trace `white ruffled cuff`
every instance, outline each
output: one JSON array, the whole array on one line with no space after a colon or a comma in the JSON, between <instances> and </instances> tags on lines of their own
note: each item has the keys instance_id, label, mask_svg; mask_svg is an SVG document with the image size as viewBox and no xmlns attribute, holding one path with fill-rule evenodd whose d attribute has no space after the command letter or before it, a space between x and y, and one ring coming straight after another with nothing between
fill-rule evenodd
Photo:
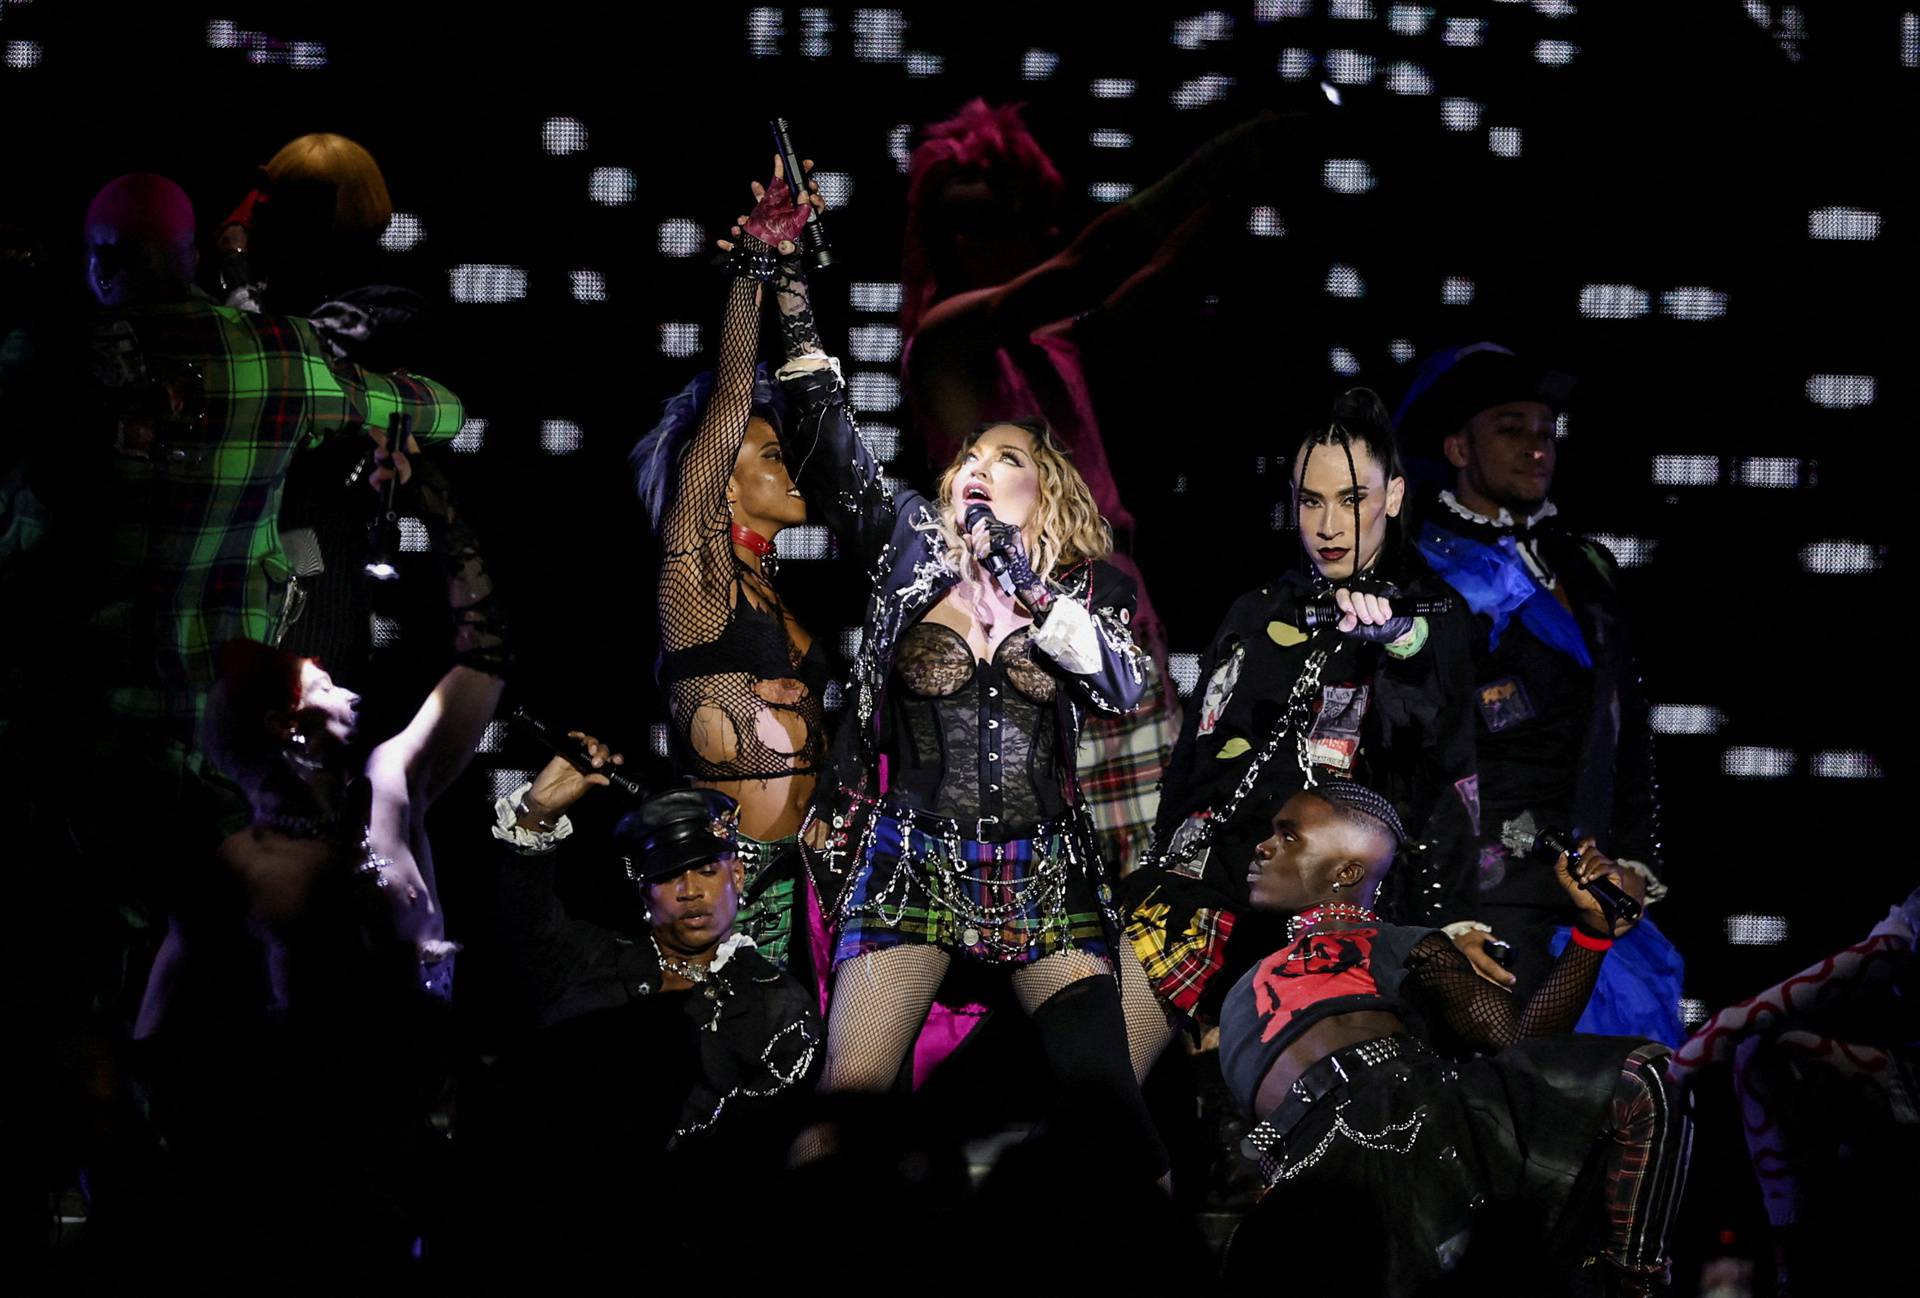
<instances>
[{"instance_id":1,"label":"white ruffled cuff","mask_svg":"<svg viewBox=\"0 0 1920 1298\"><path fill-rule=\"evenodd\" d=\"M1098 636L1091 617L1086 608L1070 597L1056 596L1045 619L1032 638L1032 645L1043 652L1063 669L1077 675L1092 675L1100 670L1102 661Z\"/></svg>"},{"instance_id":2,"label":"white ruffled cuff","mask_svg":"<svg viewBox=\"0 0 1920 1298\"><path fill-rule=\"evenodd\" d=\"M831 369L837 378L843 376L838 358L818 351L809 351L790 359L777 369L775 375L776 381L784 382L821 369Z\"/></svg>"},{"instance_id":3,"label":"white ruffled cuff","mask_svg":"<svg viewBox=\"0 0 1920 1298\"><path fill-rule=\"evenodd\" d=\"M573 829L569 818L563 814L550 831L530 831L519 824L519 806L532 787L528 781L511 793L495 800L495 821L492 827L493 836L523 855L540 855L554 850L561 841L572 835Z\"/></svg>"},{"instance_id":4,"label":"white ruffled cuff","mask_svg":"<svg viewBox=\"0 0 1920 1298\"><path fill-rule=\"evenodd\" d=\"M1488 925L1480 921L1462 920L1445 925L1442 930L1450 940L1457 940L1469 932L1481 932L1491 934L1494 930Z\"/></svg>"}]
</instances>

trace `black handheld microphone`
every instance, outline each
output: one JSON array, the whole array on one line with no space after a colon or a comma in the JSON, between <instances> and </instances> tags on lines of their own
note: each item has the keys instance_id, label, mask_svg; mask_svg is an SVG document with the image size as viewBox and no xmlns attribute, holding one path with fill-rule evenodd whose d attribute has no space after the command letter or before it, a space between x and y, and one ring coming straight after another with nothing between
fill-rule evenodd
<instances>
[{"instance_id":1,"label":"black handheld microphone","mask_svg":"<svg viewBox=\"0 0 1920 1298\"><path fill-rule=\"evenodd\" d=\"M1611 879L1602 877L1582 882L1578 885L1596 897L1608 913L1610 920L1624 919L1631 923L1639 920L1643 907ZM1534 838L1534 851L1538 854L1556 858L1564 853L1567 857L1569 873L1580 857L1580 849L1571 843L1568 835L1560 831L1548 829L1539 832Z\"/></svg>"},{"instance_id":2,"label":"black handheld microphone","mask_svg":"<svg viewBox=\"0 0 1920 1298\"><path fill-rule=\"evenodd\" d=\"M1011 578L1008 574L1009 564L1007 557L997 548L991 548L980 561L981 565L1000 585L1004 593L1010 596L1014 593L1011 587ZM976 502L968 507L965 514L963 531L970 532L983 520L999 521L987 504Z\"/></svg>"},{"instance_id":3,"label":"black handheld microphone","mask_svg":"<svg viewBox=\"0 0 1920 1298\"><path fill-rule=\"evenodd\" d=\"M836 263L821 213L811 207L807 200L806 176L802 169L801 158L791 141L788 120L783 117L770 119L769 124L777 151L782 158L785 177L796 203L808 209L808 217L799 241L814 270L825 270Z\"/></svg>"},{"instance_id":4,"label":"black handheld microphone","mask_svg":"<svg viewBox=\"0 0 1920 1298\"><path fill-rule=\"evenodd\" d=\"M634 798L645 797L645 790L639 782L610 763L596 767L582 742L552 728L522 707L516 706L510 715L510 719L524 727L547 749L568 761L583 773L605 775L612 787Z\"/></svg>"},{"instance_id":5,"label":"black handheld microphone","mask_svg":"<svg viewBox=\"0 0 1920 1298\"><path fill-rule=\"evenodd\" d=\"M1454 605L1451 597L1417 600L1403 599L1387 595L1396 617L1442 616L1452 612ZM1344 615L1330 594L1315 598L1304 605L1303 614L1307 629L1336 625Z\"/></svg>"},{"instance_id":6,"label":"black handheld microphone","mask_svg":"<svg viewBox=\"0 0 1920 1298\"><path fill-rule=\"evenodd\" d=\"M377 581L391 581L399 576L395 560L400 548L398 498L401 477L394 461L391 475L383 490L379 512L372 530L370 552L364 568L367 577ZM390 458L404 451L411 432L411 414L397 411L390 417L387 432L387 447Z\"/></svg>"}]
</instances>

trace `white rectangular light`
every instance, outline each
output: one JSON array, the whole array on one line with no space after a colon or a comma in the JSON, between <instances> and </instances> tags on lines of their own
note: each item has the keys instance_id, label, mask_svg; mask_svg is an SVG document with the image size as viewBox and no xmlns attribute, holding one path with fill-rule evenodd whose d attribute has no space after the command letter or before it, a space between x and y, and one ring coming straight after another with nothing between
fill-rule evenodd
<instances>
[{"instance_id":1,"label":"white rectangular light","mask_svg":"<svg viewBox=\"0 0 1920 1298\"><path fill-rule=\"evenodd\" d=\"M1587 538L1609 549L1622 569L1643 567L1650 562L1658 543L1652 539L1621 534L1592 533Z\"/></svg>"},{"instance_id":2,"label":"white rectangular light","mask_svg":"<svg viewBox=\"0 0 1920 1298\"><path fill-rule=\"evenodd\" d=\"M1169 672L1179 696L1183 698L1191 696L1197 687L1200 668L1199 654L1189 653L1173 653L1168 656Z\"/></svg>"},{"instance_id":3,"label":"white rectangular light","mask_svg":"<svg viewBox=\"0 0 1920 1298\"><path fill-rule=\"evenodd\" d=\"M498 753L504 750L508 731L508 722L504 720L495 720L487 722L474 750L477 753Z\"/></svg>"},{"instance_id":4,"label":"white rectangular light","mask_svg":"<svg viewBox=\"0 0 1920 1298\"><path fill-rule=\"evenodd\" d=\"M849 298L853 310L872 313L897 313L902 307L902 286L898 283L876 282L856 282L849 284Z\"/></svg>"},{"instance_id":5,"label":"white rectangular light","mask_svg":"<svg viewBox=\"0 0 1920 1298\"><path fill-rule=\"evenodd\" d=\"M1519 128L1511 126L1495 126L1488 129L1488 146L1490 151L1499 157L1516 158L1522 156L1522 134Z\"/></svg>"},{"instance_id":6,"label":"white rectangular light","mask_svg":"<svg viewBox=\"0 0 1920 1298\"><path fill-rule=\"evenodd\" d=\"M1884 773L1875 756L1867 752L1855 750L1820 750L1813 753L1810 760L1811 773L1815 778L1843 780L1881 779Z\"/></svg>"},{"instance_id":7,"label":"white rectangular light","mask_svg":"<svg viewBox=\"0 0 1920 1298\"><path fill-rule=\"evenodd\" d=\"M1881 566L1880 554L1875 546L1865 542L1846 540L1819 540L1802 547L1800 558L1802 570L1809 573L1825 575L1856 575L1878 571Z\"/></svg>"},{"instance_id":8,"label":"white rectangular light","mask_svg":"<svg viewBox=\"0 0 1920 1298\"><path fill-rule=\"evenodd\" d=\"M588 130L580 120L570 117L555 117L545 120L542 130L543 147L546 153L557 156L583 152L588 148Z\"/></svg>"},{"instance_id":9,"label":"white rectangular light","mask_svg":"<svg viewBox=\"0 0 1920 1298\"><path fill-rule=\"evenodd\" d=\"M1369 163L1364 159L1336 158L1326 160L1322 168L1323 185L1335 193L1350 194L1365 192L1373 188L1375 181Z\"/></svg>"},{"instance_id":10,"label":"white rectangular light","mask_svg":"<svg viewBox=\"0 0 1920 1298\"><path fill-rule=\"evenodd\" d=\"M1022 79L1029 81L1039 81L1048 79L1057 71L1059 64L1059 55L1053 52L1036 48L1027 50L1023 56L1022 67Z\"/></svg>"},{"instance_id":11,"label":"white rectangular light","mask_svg":"<svg viewBox=\"0 0 1920 1298\"><path fill-rule=\"evenodd\" d=\"M1134 187L1130 182L1110 181L1095 181L1088 184L1088 195L1093 201L1112 204L1125 201L1134 193Z\"/></svg>"},{"instance_id":12,"label":"white rectangular light","mask_svg":"<svg viewBox=\"0 0 1920 1298\"><path fill-rule=\"evenodd\" d=\"M514 266L487 264L463 264L452 267L449 272L449 289L451 298L457 303L495 304L522 300L526 297L527 275L524 269Z\"/></svg>"},{"instance_id":13,"label":"white rectangular light","mask_svg":"<svg viewBox=\"0 0 1920 1298\"><path fill-rule=\"evenodd\" d=\"M901 351L901 337L898 328L892 325L868 324L851 326L848 333L849 353L855 361L884 363L897 360Z\"/></svg>"},{"instance_id":14,"label":"white rectangular light","mask_svg":"<svg viewBox=\"0 0 1920 1298\"><path fill-rule=\"evenodd\" d=\"M1470 305L1475 297L1475 285L1472 279L1461 276L1449 276L1443 281L1442 292L1443 305L1455 306Z\"/></svg>"},{"instance_id":15,"label":"white rectangular light","mask_svg":"<svg viewBox=\"0 0 1920 1298\"><path fill-rule=\"evenodd\" d=\"M1136 94L1137 84L1134 80L1125 78L1100 78L1090 82L1089 91L1092 97L1104 99L1117 99L1128 98Z\"/></svg>"},{"instance_id":16,"label":"white rectangular light","mask_svg":"<svg viewBox=\"0 0 1920 1298\"><path fill-rule=\"evenodd\" d=\"M1814 374L1807 380L1806 391L1809 401L1825 408L1853 408L1873 404L1878 387L1874 376L1843 374Z\"/></svg>"},{"instance_id":17,"label":"white rectangular light","mask_svg":"<svg viewBox=\"0 0 1920 1298\"><path fill-rule=\"evenodd\" d=\"M1662 310L1668 316L1679 319L1694 321L1722 318L1726 313L1728 294L1704 287L1680 287L1663 292L1661 296Z\"/></svg>"},{"instance_id":18,"label":"white rectangular light","mask_svg":"<svg viewBox=\"0 0 1920 1298\"><path fill-rule=\"evenodd\" d=\"M891 63L902 62L907 21L904 11L897 9L855 9L850 26L854 34L854 57L857 61Z\"/></svg>"},{"instance_id":19,"label":"white rectangular light","mask_svg":"<svg viewBox=\"0 0 1920 1298\"><path fill-rule=\"evenodd\" d=\"M546 420L541 423L540 442L542 450L549 454L559 455L570 454L578 450L583 442L583 431L577 423L569 420Z\"/></svg>"},{"instance_id":20,"label":"white rectangular light","mask_svg":"<svg viewBox=\"0 0 1920 1298\"><path fill-rule=\"evenodd\" d=\"M450 443L450 448L456 453L476 453L482 449L489 421L479 417L467 417Z\"/></svg>"},{"instance_id":21,"label":"white rectangular light","mask_svg":"<svg viewBox=\"0 0 1920 1298\"><path fill-rule=\"evenodd\" d=\"M585 303L606 301L607 295L605 280L600 272L590 269L578 269L570 272L570 282L572 294L575 301Z\"/></svg>"},{"instance_id":22,"label":"white rectangular light","mask_svg":"<svg viewBox=\"0 0 1920 1298\"><path fill-rule=\"evenodd\" d=\"M1424 68L1410 62L1398 61L1389 66L1385 80L1386 87L1390 93L1406 96L1422 96L1434 94L1436 86L1431 76Z\"/></svg>"},{"instance_id":23,"label":"white rectangular light","mask_svg":"<svg viewBox=\"0 0 1920 1298\"><path fill-rule=\"evenodd\" d=\"M1629 284L1588 284L1580 290L1579 309L1582 316L1599 319L1629 319L1647 315L1650 309L1650 296L1647 291Z\"/></svg>"},{"instance_id":24,"label":"white rectangular light","mask_svg":"<svg viewBox=\"0 0 1920 1298\"><path fill-rule=\"evenodd\" d=\"M1725 922L1728 944L1745 946L1778 945L1785 942L1790 934L1787 917L1755 914L1736 914L1727 916Z\"/></svg>"},{"instance_id":25,"label":"white rectangular light","mask_svg":"<svg viewBox=\"0 0 1920 1298\"><path fill-rule=\"evenodd\" d=\"M882 413L899 408L901 398L897 379L890 374L859 370L848 377L848 387L855 406L860 411Z\"/></svg>"},{"instance_id":26,"label":"white rectangular light","mask_svg":"<svg viewBox=\"0 0 1920 1298\"><path fill-rule=\"evenodd\" d=\"M1390 7L1388 17L1388 28L1396 34L1407 36L1418 36L1424 34L1434 17L1434 10L1428 7L1403 4L1395 4Z\"/></svg>"},{"instance_id":27,"label":"white rectangular light","mask_svg":"<svg viewBox=\"0 0 1920 1298\"><path fill-rule=\"evenodd\" d=\"M421 220L417 215L401 212L394 212L380 238L380 245L384 250L392 252L403 252L411 250L424 238L424 230Z\"/></svg>"},{"instance_id":28,"label":"white rectangular light","mask_svg":"<svg viewBox=\"0 0 1920 1298\"><path fill-rule=\"evenodd\" d=\"M701 228L695 221L681 218L674 218L660 223L657 233L657 250L663 256L679 258L696 256L701 252L704 240Z\"/></svg>"},{"instance_id":29,"label":"white rectangular light","mask_svg":"<svg viewBox=\"0 0 1920 1298\"><path fill-rule=\"evenodd\" d=\"M1353 266L1337 264L1329 268L1325 282L1325 291L1330 297L1355 298L1363 297L1367 291L1365 281Z\"/></svg>"},{"instance_id":30,"label":"white rectangular light","mask_svg":"<svg viewBox=\"0 0 1920 1298\"><path fill-rule=\"evenodd\" d=\"M694 356L701 349L702 325L692 322L669 322L660 324L658 329L659 337L658 347L661 353L670 357L682 358Z\"/></svg>"},{"instance_id":31,"label":"white rectangular light","mask_svg":"<svg viewBox=\"0 0 1920 1298\"><path fill-rule=\"evenodd\" d=\"M1474 100L1456 97L1442 99L1441 112L1443 125L1451 131L1470 132L1478 128L1484 106Z\"/></svg>"},{"instance_id":32,"label":"white rectangular light","mask_svg":"<svg viewBox=\"0 0 1920 1298\"><path fill-rule=\"evenodd\" d=\"M1651 704L1648 709L1648 726L1655 734L1670 735L1710 735L1720 732L1726 721L1725 714L1719 708L1697 704Z\"/></svg>"},{"instance_id":33,"label":"white rectangular light","mask_svg":"<svg viewBox=\"0 0 1920 1298\"><path fill-rule=\"evenodd\" d=\"M863 643L863 626L846 626L840 630L839 643L841 656L850 662L858 657Z\"/></svg>"},{"instance_id":34,"label":"white rectangular light","mask_svg":"<svg viewBox=\"0 0 1920 1298\"><path fill-rule=\"evenodd\" d=\"M1879 213L1865 209L1835 206L1811 210L1808 215L1808 234L1811 239L1831 241L1870 241L1878 238L1881 228L1881 217Z\"/></svg>"},{"instance_id":35,"label":"white rectangular light","mask_svg":"<svg viewBox=\"0 0 1920 1298\"><path fill-rule=\"evenodd\" d=\"M1719 483L1721 464L1718 456L1691 454L1665 454L1652 456L1652 483L1664 486L1711 486Z\"/></svg>"},{"instance_id":36,"label":"white rectangular light","mask_svg":"<svg viewBox=\"0 0 1920 1298\"><path fill-rule=\"evenodd\" d=\"M1793 457L1768 457L1758 456L1742 458L1733 477L1738 486L1756 488L1797 488L1803 484L1804 466L1800 459Z\"/></svg>"},{"instance_id":37,"label":"white rectangular light","mask_svg":"<svg viewBox=\"0 0 1920 1298\"><path fill-rule=\"evenodd\" d=\"M1276 208L1263 206L1256 206L1250 210L1248 228L1251 234L1262 237L1283 237L1286 233L1286 228Z\"/></svg>"},{"instance_id":38,"label":"white rectangular light","mask_svg":"<svg viewBox=\"0 0 1920 1298\"><path fill-rule=\"evenodd\" d=\"M632 201L637 192L637 178L629 168L605 166L597 167L589 174L589 196L594 203L611 206L623 205Z\"/></svg>"},{"instance_id":39,"label":"white rectangular light","mask_svg":"<svg viewBox=\"0 0 1920 1298\"><path fill-rule=\"evenodd\" d=\"M1191 110L1224 100L1235 84L1234 79L1223 74L1208 73L1185 82L1174 88L1169 94L1169 101L1176 110Z\"/></svg>"},{"instance_id":40,"label":"white rectangular light","mask_svg":"<svg viewBox=\"0 0 1920 1298\"><path fill-rule=\"evenodd\" d=\"M1789 777L1794 773L1797 762L1795 753L1790 749L1767 746L1733 746L1723 753L1721 768L1723 774L1738 779L1780 779Z\"/></svg>"},{"instance_id":41,"label":"white rectangular light","mask_svg":"<svg viewBox=\"0 0 1920 1298\"><path fill-rule=\"evenodd\" d=\"M487 772L492 801L507 798L524 785L531 784L536 775L536 771L514 768L493 768Z\"/></svg>"},{"instance_id":42,"label":"white rectangular light","mask_svg":"<svg viewBox=\"0 0 1920 1298\"><path fill-rule=\"evenodd\" d=\"M832 552L831 534L825 526L809 524L783 528L775 536L775 553L782 560L821 560L829 558Z\"/></svg>"}]
</instances>

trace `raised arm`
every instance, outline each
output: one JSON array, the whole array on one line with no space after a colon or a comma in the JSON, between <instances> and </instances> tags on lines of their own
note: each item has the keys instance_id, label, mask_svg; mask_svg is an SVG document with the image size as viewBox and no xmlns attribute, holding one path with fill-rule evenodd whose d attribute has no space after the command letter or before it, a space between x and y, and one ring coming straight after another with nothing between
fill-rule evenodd
<instances>
[{"instance_id":1,"label":"raised arm","mask_svg":"<svg viewBox=\"0 0 1920 1298\"><path fill-rule=\"evenodd\" d=\"M1058 254L1004 283L955 294L931 308L915 328L908 376L916 406L935 421L950 450L978 421L990 391L991 357L996 349L1122 296L1138 295L1145 279L1172 266L1189 246L1206 249L1208 241L1195 235L1212 210L1246 212L1237 195L1252 180L1268 175L1288 128L1274 113L1265 112L1203 145L1191 158L1148 189L1108 209Z\"/></svg>"},{"instance_id":2,"label":"raised arm","mask_svg":"<svg viewBox=\"0 0 1920 1298\"><path fill-rule=\"evenodd\" d=\"M303 362L311 417L306 441L313 445L329 437L366 431L383 444L384 433L392 416L399 412L411 416L413 437L419 444L429 445L452 438L461 428L465 413L460 399L443 385L431 379L403 373L384 374L364 369L348 360L321 361L325 353L314 335ZM296 321L296 328L311 332L312 326L305 321Z\"/></svg>"},{"instance_id":3,"label":"raised arm","mask_svg":"<svg viewBox=\"0 0 1920 1298\"><path fill-rule=\"evenodd\" d=\"M1610 923L1598 901L1576 883L1563 856L1555 867L1555 877L1581 913L1570 941L1548 976L1524 1008L1517 1010L1510 995L1481 976L1445 934L1436 932L1420 942L1409 956L1409 974L1459 1038L1485 1050L1498 1050L1524 1037L1571 1033L1588 1002L1606 952L1613 939L1633 927L1629 922ZM1605 877L1618 881L1622 870L1614 862L1592 848L1590 839L1578 868L1582 879Z\"/></svg>"},{"instance_id":4,"label":"raised arm","mask_svg":"<svg viewBox=\"0 0 1920 1298\"><path fill-rule=\"evenodd\" d=\"M681 453L670 497L661 520L662 563L657 598L663 648L669 652L717 639L732 611L734 596L732 544L726 494L751 414L762 288L774 271L779 246L789 247L804 221L804 211L792 204L777 160L771 185L752 184L756 207L741 223L737 241L720 241L732 272L712 392L691 441Z\"/></svg>"}]
</instances>

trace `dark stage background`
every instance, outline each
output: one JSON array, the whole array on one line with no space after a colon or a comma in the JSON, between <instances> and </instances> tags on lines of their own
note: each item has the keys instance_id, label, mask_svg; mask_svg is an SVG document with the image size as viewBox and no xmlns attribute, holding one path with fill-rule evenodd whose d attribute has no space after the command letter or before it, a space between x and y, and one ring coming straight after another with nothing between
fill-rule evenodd
<instances>
[{"instance_id":1,"label":"dark stage background","mask_svg":"<svg viewBox=\"0 0 1920 1298\"><path fill-rule=\"evenodd\" d=\"M495 554L523 646L515 695L546 715L657 753L651 553L624 459L666 398L705 362L724 291L705 250L767 168L764 118L782 111L827 176L843 273L815 284L829 343L849 359L870 439L897 449L895 473L925 480L895 382L904 164L916 130L975 95L1019 101L1088 218L1250 113L1337 85L1345 106L1316 118L1296 166L1267 177L1215 272L1145 317L1092 322L1085 351L1122 494L1140 521L1136 552L1180 654L1201 651L1231 597L1294 558L1294 537L1274 527L1284 480L1271 458L1347 384L1368 383L1395 403L1421 358L1452 342L1499 338L1579 375L1554 498L1625 564L1660 741L1670 897L1657 916L1688 957L1693 1014L1738 997L1861 935L1914 881L1890 824L1902 632L1891 543L1906 505L1896 410L1912 344L1911 187L1920 18L1900 4L1387 3L1383 0L1271 0L1219 9L983 3L918 7L85 5L0 0L0 219L26 223L75 268L81 212L97 185L128 169L160 170L185 183L209 229L247 190L252 169L297 133L327 129L361 140L382 163L397 207L386 276L434 299L431 353L418 363L465 398L469 429L445 455ZM856 620L857 575L825 557L789 563L784 585L818 635ZM496 735L452 816L539 758ZM444 640L400 618L396 651L425 678ZM824 534L789 533L782 549L825 556ZM434 598L430 567L410 584Z\"/></svg>"}]
</instances>

